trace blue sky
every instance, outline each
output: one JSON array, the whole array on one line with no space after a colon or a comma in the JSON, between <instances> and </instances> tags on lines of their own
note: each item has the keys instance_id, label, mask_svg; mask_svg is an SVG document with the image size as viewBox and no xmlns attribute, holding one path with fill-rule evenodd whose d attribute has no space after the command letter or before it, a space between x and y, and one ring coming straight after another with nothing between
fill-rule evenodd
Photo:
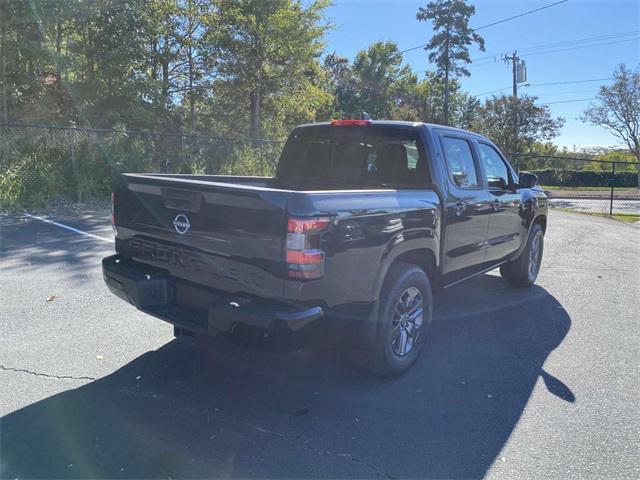
<instances>
[{"instance_id":1,"label":"blue sky","mask_svg":"<svg viewBox=\"0 0 640 480\"><path fill-rule=\"evenodd\" d=\"M565 3L479 31L486 41L486 53L474 48L471 53L472 58L484 57L521 50L520 57L526 62L530 87L521 87L519 91L538 96L543 103L593 98L601 84L609 81L540 86L534 84L610 78L619 62L634 66L640 63L640 1L594 0L570 0ZM334 0L334 4L327 12L337 26L327 36L327 49L352 59L357 51L377 40L394 40L401 50L413 47L427 42L431 34L431 24L416 21L415 17L418 7L426 5L427 1L401 0ZM589 102L581 101L569 103L554 103L550 105L553 115L565 117L566 123L555 143L572 149L574 145L615 144L620 142L602 129L584 124L577 118ZM476 61L477 65L470 65L471 77L462 79L463 88L474 95L505 87L504 93L511 92L511 67L500 61L493 63L490 58ZM471 21L472 26L480 26L553 3L559 0L528 1L522 0L471 0L477 11ZM416 71L421 72L433 68L428 63L424 49L404 53L404 60ZM629 32L637 32L626 36L611 37L563 46L526 52L526 48ZM604 43L608 44L581 48L573 48Z\"/></svg>"}]
</instances>

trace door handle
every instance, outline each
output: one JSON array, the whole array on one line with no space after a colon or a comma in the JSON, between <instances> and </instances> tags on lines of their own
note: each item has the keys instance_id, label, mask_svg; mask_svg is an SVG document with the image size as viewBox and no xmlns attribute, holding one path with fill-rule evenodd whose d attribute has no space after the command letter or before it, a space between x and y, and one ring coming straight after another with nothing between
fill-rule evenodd
<instances>
[{"instance_id":1,"label":"door handle","mask_svg":"<svg viewBox=\"0 0 640 480\"><path fill-rule=\"evenodd\" d=\"M461 202L459 202L455 204L453 208L455 213L457 216L461 216L464 212L466 208L465 204Z\"/></svg>"},{"instance_id":2,"label":"door handle","mask_svg":"<svg viewBox=\"0 0 640 480\"><path fill-rule=\"evenodd\" d=\"M500 201L498 200L494 200L491 202L491 206L492 210L496 212L499 211L500 205Z\"/></svg>"}]
</instances>

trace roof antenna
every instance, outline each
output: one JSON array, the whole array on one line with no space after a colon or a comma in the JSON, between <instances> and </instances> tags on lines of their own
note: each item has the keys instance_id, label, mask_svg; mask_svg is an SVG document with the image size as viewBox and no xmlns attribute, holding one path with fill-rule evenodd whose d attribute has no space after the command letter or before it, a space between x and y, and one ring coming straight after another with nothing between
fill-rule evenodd
<instances>
[{"instance_id":1,"label":"roof antenna","mask_svg":"<svg viewBox=\"0 0 640 480\"><path fill-rule=\"evenodd\" d=\"M361 115L361 119L364 120L371 120L371 117L367 112L363 111Z\"/></svg>"}]
</instances>

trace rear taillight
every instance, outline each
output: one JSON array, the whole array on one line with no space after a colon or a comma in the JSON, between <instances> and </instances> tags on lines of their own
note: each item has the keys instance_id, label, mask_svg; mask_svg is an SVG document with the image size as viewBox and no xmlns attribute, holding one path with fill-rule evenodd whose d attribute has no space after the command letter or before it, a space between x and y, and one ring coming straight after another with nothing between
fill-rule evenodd
<instances>
[{"instance_id":1,"label":"rear taillight","mask_svg":"<svg viewBox=\"0 0 640 480\"><path fill-rule=\"evenodd\" d=\"M320 248L321 233L327 229L331 223L331 218L322 217L324 218L295 219L293 218L288 220L288 225L286 241L286 254L287 274L289 278L299 280L308 280L321 278L324 274L324 262L325 254Z\"/></svg>"},{"instance_id":2,"label":"rear taillight","mask_svg":"<svg viewBox=\"0 0 640 480\"><path fill-rule=\"evenodd\" d=\"M365 119L347 119L343 120L331 120L331 125L334 126L368 126L372 125L372 121Z\"/></svg>"}]
</instances>

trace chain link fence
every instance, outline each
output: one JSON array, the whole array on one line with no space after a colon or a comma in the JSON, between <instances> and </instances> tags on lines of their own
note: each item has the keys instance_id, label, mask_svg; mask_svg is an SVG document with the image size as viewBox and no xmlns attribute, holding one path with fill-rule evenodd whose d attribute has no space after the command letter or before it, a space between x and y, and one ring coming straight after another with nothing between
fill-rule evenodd
<instances>
[{"instance_id":1,"label":"chain link fence","mask_svg":"<svg viewBox=\"0 0 640 480\"><path fill-rule=\"evenodd\" d=\"M275 140L236 138L186 134L155 133L119 130L89 129L16 124L0 124L0 208L42 206L51 201L64 200L78 202L107 199L118 174L124 172L184 173L209 174L269 175L274 173L283 142Z\"/></svg>"},{"instance_id":2,"label":"chain link fence","mask_svg":"<svg viewBox=\"0 0 640 480\"><path fill-rule=\"evenodd\" d=\"M639 171L637 162L606 160L597 160L593 158L556 156L547 156L535 154L512 154L510 157L515 169L533 172L538 176L538 182L551 199L550 203L552 207L599 215L625 217L630 221L637 220L640 215L640 191L638 187Z\"/></svg>"},{"instance_id":3,"label":"chain link fence","mask_svg":"<svg viewBox=\"0 0 640 480\"><path fill-rule=\"evenodd\" d=\"M131 172L261 175L270 175L274 173L283 142L274 140L221 137L201 135L76 128L15 124L0 124L0 208L23 207L38 207L57 200L80 202L92 200L107 200L119 172ZM511 154L510 158L515 169L531 171L538 175L539 183L551 198L552 207L602 215L635 216L640 215L640 194L638 188L638 162L606 161L583 157L547 156L532 154Z\"/></svg>"}]
</instances>

